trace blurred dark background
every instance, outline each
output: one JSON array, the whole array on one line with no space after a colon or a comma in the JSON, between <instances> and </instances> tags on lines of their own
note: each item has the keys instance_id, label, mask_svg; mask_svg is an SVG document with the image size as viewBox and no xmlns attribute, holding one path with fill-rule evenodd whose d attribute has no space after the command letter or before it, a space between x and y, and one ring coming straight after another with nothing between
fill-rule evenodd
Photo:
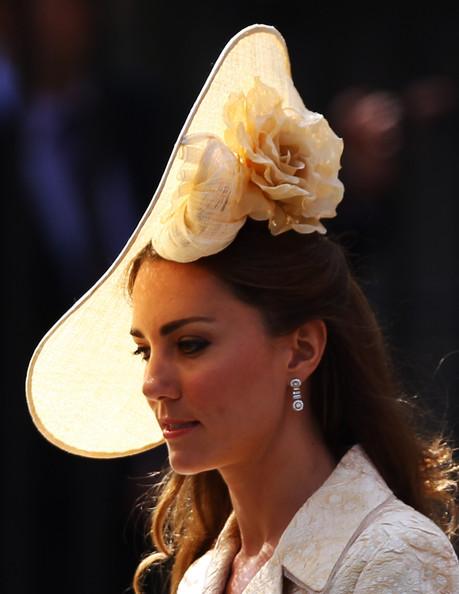
<instances>
[{"instance_id":1,"label":"blurred dark background","mask_svg":"<svg viewBox=\"0 0 459 594\"><path fill-rule=\"evenodd\" d=\"M409 393L416 394L432 407L451 438L458 439L459 284L457 263L459 94L456 76L459 71L458 9L432 6L372 8L371 12L330 8L328 3L231 2L182 4L144 0L0 0L0 184L3 213L3 329L4 358L2 410L2 559L1 592L20 594L110 594L129 592L134 568L147 546L144 535L146 517L139 499L153 479L146 476L164 465L164 449L121 460L89 460L62 452L44 440L30 421L23 392L27 366L36 344L57 319L103 274L129 237L152 196L186 116L225 43L240 29L256 22L275 25L287 40L295 83L309 109L323 113L345 142L342 177L347 190L337 218L326 226L346 244L354 267L378 314ZM159 579L152 579L151 592L160 592Z\"/></svg>"}]
</instances>

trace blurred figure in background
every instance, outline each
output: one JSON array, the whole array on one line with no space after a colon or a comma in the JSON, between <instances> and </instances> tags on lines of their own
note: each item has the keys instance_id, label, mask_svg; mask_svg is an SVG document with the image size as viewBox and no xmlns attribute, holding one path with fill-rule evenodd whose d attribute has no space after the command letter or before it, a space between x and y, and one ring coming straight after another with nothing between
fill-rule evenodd
<instances>
[{"instance_id":1,"label":"blurred figure in background","mask_svg":"<svg viewBox=\"0 0 459 594\"><path fill-rule=\"evenodd\" d=\"M27 205L44 240L47 252L64 290L76 297L80 295L88 279L102 270L133 229L137 209L134 203L133 186L124 151L114 129L110 130L110 112L106 112L106 99L91 77L88 67L94 43L94 15L91 3L84 0L35 0L30 17L31 44L35 51L31 56L29 90L20 133L18 151ZM100 233L100 243L96 238Z\"/></svg>"},{"instance_id":2,"label":"blurred figure in background","mask_svg":"<svg viewBox=\"0 0 459 594\"><path fill-rule=\"evenodd\" d=\"M50 265L66 298L75 300L108 265L129 236L139 215L143 211L153 186L155 157L152 143L158 136L155 123L150 129L152 108L158 101L159 94L153 85L141 88L138 82L110 79L111 72L97 73L96 51L101 17L97 9L98 4L85 0L34 0L15 8L19 33L14 37L16 58L21 78L21 97L15 129L13 151L17 166L16 173L20 181L19 193L32 224L39 234Z\"/></svg>"}]
</instances>

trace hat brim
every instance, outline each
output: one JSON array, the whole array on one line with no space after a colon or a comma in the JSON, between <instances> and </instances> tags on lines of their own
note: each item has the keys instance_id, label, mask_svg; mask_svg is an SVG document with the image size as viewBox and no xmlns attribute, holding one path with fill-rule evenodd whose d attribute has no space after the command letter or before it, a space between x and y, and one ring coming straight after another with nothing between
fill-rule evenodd
<instances>
[{"instance_id":1,"label":"hat brim","mask_svg":"<svg viewBox=\"0 0 459 594\"><path fill-rule=\"evenodd\" d=\"M26 391L29 410L38 429L50 442L71 453L93 458L111 458L136 454L163 443L163 436L154 414L141 390L143 365L139 357L130 356L134 346L130 335L131 309L126 289L126 272L128 264L141 248L151 240L153 211L166 207L176 187L180 161L178 151L185 134L208 133L222 137L224 132L223 107L230 93L249 90L256 75L266 84L276 89L286 103L295 107L303 104L291 81L290 66L286 44L277 29L264 25L254 25L241 31L229 41L212 70L183 127L154 196L139 224L115 262L100 279L48 332L35 350L29 365L26 381Z\"/></svg>"}]
</instances>

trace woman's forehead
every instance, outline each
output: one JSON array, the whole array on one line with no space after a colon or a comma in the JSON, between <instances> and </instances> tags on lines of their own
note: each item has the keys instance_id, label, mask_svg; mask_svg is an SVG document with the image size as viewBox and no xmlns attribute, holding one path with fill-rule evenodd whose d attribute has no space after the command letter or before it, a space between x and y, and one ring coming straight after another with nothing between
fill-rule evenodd
<instances>
[{"instance_id":1,"label":"woman's forehead","mask_svg":"<svg viewBox=\"0 0 459 594\"><path fill-rule=\"evenodd\" d=\"M133 314L133 326L139 327L144 324L158 326L171 320L189 317L211 317L223 324L241 323L253 325L259 314L254 308L244 303L234 296L224 283L202 267L191 264L184 264L167 261L156 262L146 261L140 267L132 290Z\"/></svg>"},{"instance_id":2,"label":"woman's forehead","mask_svg":"<svg viewBox=\"0 0 459 594\"><path fill-rule=\"evenodd\" d=\"M133 294L140 294L144 292L158 292L165 294L174 295L180 290L191 294L195 293L219 291L229 293L224 285L213 275L202 267L192 263L181 263L165 260L146 260L141 264L134 283L133 290Z\"/></svg>"},{"instance_id":3,"label":"woman's forehead","mask_svg":"<svg viewBox=\"0 0 459 594\"><path fill-rule=\"evenodd\" d=\"M140 267L133 287L132 296L134 311L155 313L161 315L163 311L169 316L172 311L177 314L190 315L190 311L200 311L202 315L212 315L224 309L229 311L242 305L220 281L213 275L201 267L191 264L185 264L168 261L145 261Z\"/></svg>"}]
</instances>

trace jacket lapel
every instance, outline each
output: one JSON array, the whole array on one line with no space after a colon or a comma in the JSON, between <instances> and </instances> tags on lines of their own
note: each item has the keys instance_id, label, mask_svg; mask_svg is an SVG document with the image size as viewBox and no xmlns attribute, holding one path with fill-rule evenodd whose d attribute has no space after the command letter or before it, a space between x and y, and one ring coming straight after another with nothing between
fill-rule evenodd
<instances>
[{"instance_id":1,"label":"jacket lapel","mask_svg":"<svg viewBox=\"0 0 459 594\"><path fill-rule=\"evenodd\" d=\"M204 583L203 594L222 594L226 586L233 560L240 547L240 540L238 527L235 515L233 511L228 518L218 538L214 548L211 552L210 561L208 566Z\"/></svg>"},{"instance_id":2,"label":"jacket lapel","mask_svg":"<svg viewBox=\"0 0 459 594\"><path fill-rule=\"evenodd\" d=\"M283 574L283 570L282 559L275 550L270 559L263 565L244 590L244 594L258 594L262 593L277 594L282 594Z\"/></svg>"}]
</instances>

